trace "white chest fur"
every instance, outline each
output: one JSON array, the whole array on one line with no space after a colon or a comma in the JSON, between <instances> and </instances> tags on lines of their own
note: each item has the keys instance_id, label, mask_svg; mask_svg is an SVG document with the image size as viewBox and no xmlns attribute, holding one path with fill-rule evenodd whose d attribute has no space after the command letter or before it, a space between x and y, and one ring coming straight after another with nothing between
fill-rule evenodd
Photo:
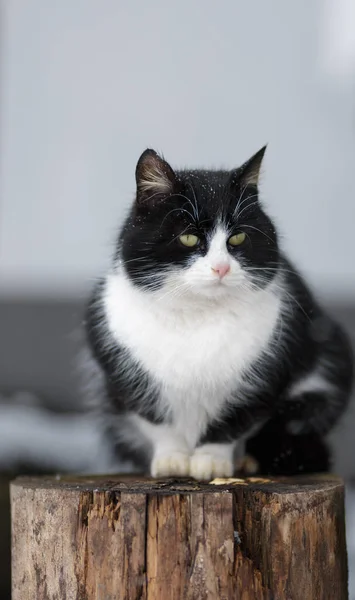
<instances>
[{"instance_id":1,"label":"white chest fur","mask_svg":"<svg viewBox=\"0 0 355 600\"><path fill-rule=\"evenodd\" d=\"M178 304L161 303L133 286L122 273L109 275L106 282L104 301L109 327L116 340L128 348L161 389L161 410L163 415L169 414L175 430L184 435L189 445L194 446L210 420L218 416L226 403L237 390L242 371L252 363L267 344L274 329L280 310L280 299L271 284L267 289L251 292L242 301L232 297L222 299L218 302L195 306L191 303L189 308L179 309Z\"/></svg>"}]
</instances>

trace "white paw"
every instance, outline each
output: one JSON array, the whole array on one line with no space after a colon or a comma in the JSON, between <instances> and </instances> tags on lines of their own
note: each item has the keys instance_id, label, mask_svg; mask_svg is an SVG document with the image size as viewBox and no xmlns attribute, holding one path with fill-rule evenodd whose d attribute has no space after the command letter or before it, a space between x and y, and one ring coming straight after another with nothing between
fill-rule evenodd
<instances>
[{"instance_id":1,"label":"white paw","mask_svg":"<svg viewBox=\"0 0 355 600\"><path fill-rule=\"evenodd\" d=\"M151 464L151 475L154 477L179 476L189 476L190 459L189 455L183 452L176 451L165 454L159 454L154 457Z\"/></svg>"},{"instance_id":2,"label":"white paw","mask_svg":"<svg viewBox=\"0 0 355 600\"><path fill-rule=\"evenodd\" d=\"M213 455L214 454L196 452L190 459L190 470L189 472L190 476L198 480L205 481L209 481L216 477L232 477L234 469L233 461L229 459Z\"/></svg>"}]
</instances>

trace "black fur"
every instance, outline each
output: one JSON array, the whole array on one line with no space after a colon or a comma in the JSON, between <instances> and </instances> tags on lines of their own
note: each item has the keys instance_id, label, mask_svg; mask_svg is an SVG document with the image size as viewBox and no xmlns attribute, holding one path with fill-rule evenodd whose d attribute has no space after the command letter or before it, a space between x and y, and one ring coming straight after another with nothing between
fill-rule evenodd
<instances>
[{"instance_id":1,"label":"black fur","mask_svg":"<svg viewBox=\"0 0 355 600\"><path fill-rule=\"evenodd\" d=\"M122 260L129 275L134 282L142 287L155 289L164 282L164 269L169 269L173 266L185 266L194 257L206 254L208 247L208 235L215 226L217 217L221 218L230 229L230 235L240 232L240 223L247 234L247 239L242 247L229 247L229 252L243 262L246 268L264 269L262 278L259 271L250 272L250 277L255 279L260 287L266 285L274 276L277 270L279 258L277 235L275 227L258 202L258 191L256 185L246 185L243 178L245 166L234 171L177 171L172 193L163 197L158 192L145 195L134 204L128 218L121 231L116 257ZM182 231L198 235L201 241L198 247L193 249L184 247L179 243L178 238ZM236 207L240 206L240 217L236 218ZM149 260L143 259L149 252Z\"/></svg>"},{"instance_id":2,"label":"black fur","mask_svg":"<svg viewBox=\"0 0 355 600\"><path fill-rule=\"evenodd\" d=\"M329 471L332 465L330 452L324 439L321 435L314 431L297 435L290 434L287 429L287 423L279 416L267 422L258 434L246 442L246 453L256 459L259 466L259 473L265 475L297 475L309 473L320 473Z\"/></svg>"},{"instance_id":3,"label":"black fur","mask_svg":"<svg viewBox=\"0 0 355 600\"><path fill-rule=\"evenodd\" d=\"M228 225L230 235L243 231L248 234L243 246L227 247L230 253L237 256L255 287L263 288L281 272L285 291L282 318L274 331L273 352L268 348L249 369L245 370L241 384L245 402L210 425L199 443L233 440L244 434L256 423L266 423L248 443L247 449L259 462L264 473L288 474L328 470L331 463L324 437L334 425L347 406L352 382L353 359L348 339L340 327L323 312L299 274L280 249L275 226L260 205L257 186L252 176L254 170L259 168L263 152L235 171L173 171L163 160L158 165L170 191L140 189L139 183L146 175L144 171L146 160L156 160L152 151L146 151L137 167L137 198L119 236L115 260L120 263L133 283L149 293L162 287L167 272L172 268L185 268L196 256L203 255L208 251L209 235L218 218ZM106 411L113 417L119 413L122 427L129 427L125 420L126 411L133 411L157 424L161 419L156 410L159 389L126 347L114 341L109 331L101 300L103 282L96 287L87 311L86 328L90 348L106 379ZM330 390L323 393L308 391L291 398L288 393L292 385L314 371L318 364L322 366ZM121 456L130 457L139 465L148 465L151 457L151 448L137 448L120 442L118 449ZM185 248L178 240L182 232L196 234L201 241L196 248ZM135 375L127 379L122 366L129 363ZM150 403L141 401L149 388Z\"/></svg>"}]
</instances>

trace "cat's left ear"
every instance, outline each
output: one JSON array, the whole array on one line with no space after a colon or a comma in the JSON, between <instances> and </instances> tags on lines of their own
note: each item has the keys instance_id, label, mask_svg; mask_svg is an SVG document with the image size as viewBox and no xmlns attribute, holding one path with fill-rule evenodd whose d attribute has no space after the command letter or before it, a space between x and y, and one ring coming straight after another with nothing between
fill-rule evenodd
<instances>
[{"instance_id":1,"label":"cat's left ear","mask_svg":"<svg viewBox=\"0 0 355 600\"><path fill-rule=\"evenodd\" d=\"M267 146L266 145L263 147L240 167L236 171L238 182L244 187L251 186L258 187L262 163L263 159Z\"/></svg>"},{"instance_id":2,"label":"cat's left ear","mask_svg":"<svg viewBox=\"0 0 355 600\"><path fill-rule=\"evenodd\" d=\"M174 186L176 182L176 176L173 170L167 162L152 149L147 149L139 158L136 169L137 197L138 203L149 202L153 203L169 195L173 192Z\"/></svg>"}]
</instances>

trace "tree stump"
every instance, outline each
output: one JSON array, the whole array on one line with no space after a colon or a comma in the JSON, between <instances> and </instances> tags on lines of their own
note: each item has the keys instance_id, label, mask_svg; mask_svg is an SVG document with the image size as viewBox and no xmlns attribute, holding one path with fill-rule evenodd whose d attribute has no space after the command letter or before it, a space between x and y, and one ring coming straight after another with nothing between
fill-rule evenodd
<instances>
[{"instance_id":1,"label":"tree stump","mask_svg":"<svg viewBox=\"0 0 355 600\"><path fill-rule=\"evenodd\" d=\"M347 562L344 517L344 489L341 480L331 476L318 476L313 478L271 479L254 478L219 480L206 484L184 479L157 480L124 475L110 478L20 478L11 483L12 526L12 600L216 600L220 599L261 600L347 600Z\"/></svg>"}]
</instances>

